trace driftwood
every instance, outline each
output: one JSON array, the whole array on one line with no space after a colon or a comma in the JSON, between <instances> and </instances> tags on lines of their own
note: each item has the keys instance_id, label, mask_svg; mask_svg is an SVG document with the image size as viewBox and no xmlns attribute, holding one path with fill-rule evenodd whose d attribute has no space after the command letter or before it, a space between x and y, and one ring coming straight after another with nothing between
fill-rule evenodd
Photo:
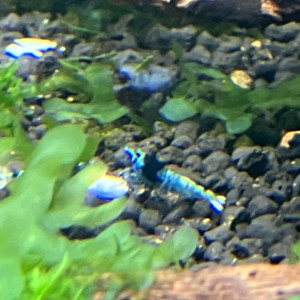
<instances>
[{"instance_id":1,"label":"driftwood","mask_svg":"<svg viewBox=\"0 0 300 300\"><path fill-rule=\"evenodd\" d=\"M291 21L300 21L300 0L109 0L112 2L120 4L128 4L141 6L143 5L158 6L170 17L176 17L180 15L188 14L192 20L194 16L197 20L218 22L219 21L231 21L246 27L253 26L260 27L274 22L279 24Z\"/></svg>"},{"instance_id":2,"label":"driftwood","mask_svg":"<svg viewBox=\"0 0 300 300\"><path fill-rule=\"evenodd\" d=\"M170 270L165 271L161 271L156 274L156 279L152 286L145 292L138 294L133 294L127 291L123 292L118 299L135 300L287 300L294 296L300 296L300 265L287 265L253 264L252 265L224 266L211 267L197 271L184 271L178 272ZM102 299L103 293L96 293L94 300L98 300Z\"/></svg>"}]
</instances>

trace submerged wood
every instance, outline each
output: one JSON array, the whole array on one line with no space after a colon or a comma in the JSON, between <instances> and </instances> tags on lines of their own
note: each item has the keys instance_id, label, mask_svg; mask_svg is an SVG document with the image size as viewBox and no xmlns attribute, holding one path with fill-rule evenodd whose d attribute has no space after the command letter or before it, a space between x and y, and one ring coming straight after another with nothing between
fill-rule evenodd
<instances>
[{"instance_id":1,"label":"submerged wood","mask_svg":"<svg viewBox=\"0 0 300 300\"><path fill-rule=\"evenodd\" d=\"M184 271L178 272L173 270L159 271L156 275L156 279L153 285L144 293L135 294L128 291L123 292L117 299L138 300L234 300L257 300L276 299L287 300L295 296L300 296L300 265L289 265L251 264L250 265L224 266L211 267L197 271ZM99 300L103 293L96 293L94 300Z\"/></svg>"}]
</instances>

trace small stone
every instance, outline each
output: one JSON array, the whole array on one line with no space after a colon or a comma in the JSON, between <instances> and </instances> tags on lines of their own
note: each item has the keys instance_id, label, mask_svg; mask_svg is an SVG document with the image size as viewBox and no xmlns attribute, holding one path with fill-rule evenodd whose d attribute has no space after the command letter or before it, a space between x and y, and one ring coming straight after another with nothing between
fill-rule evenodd
<instances>
[{"instance_id":1,"label":"small stone","mask_svg":"<svg viewBox=\"0 0 300 300\"><path fill-rule=\"evenodd\" d=\"M201 217L206 218L211 216L211 209L210 204L206 201L196 201L193 206L193 212L197 217Z\"/></svg>"},{"instance_id":2,"label":"small stone","mask_svg":"<svg viewBox=\"0 0 300 300\"><path fill-rule=\"evenodd\" d=\"M238 223L250 222L250 215L249 217L247 213L246 215L246 210L244 207L236 206L228 206L223 210L221 218L221 224L228 225L230 225L230 228L233 230Z\"/></svg>"},{"instance_id":3,"label":"small stone","mask_svg":"<svg viewBox=\"0 0 300 300\"><path fill-rule=\"evenodd\" d=\"M233 70L239 67L240 67L241 63L242 63L241 60L243 54L239 51L234 52L230 53L226 53L216 50L213 54L212 61L211 65L213 66L211 67L229 70Z\"/></svg>"},{"instance_id":4,"label":"small stone","mask_svg":"<svg viewBox=\"0 0 300 300\"><path fill-rule=\"evenodd\" d=\"M193 144L193 140L189 137L184 135L180 135L182 136L175 137L175 139L171 142L171 146L184 150L188 148ZM176 136L176 134L174 135Z\"/></svg>"},{"instance_id":5,"label":"small stone","mask_svg":"<svg viewBox=\"0 0 300 300\"><path fill-rule=\"evenodd\" d=\"M240 147L234 150L231 156L232 161L234 162L239 170L245 170L254 178L261 175L265 174L271 167L270 162L268 158L267 152L262 149L263 148L256 146L251 147Z\"/></svg>"},{"instance_id":6,"label":"small stone","mask_svg":"<svg viewBox=\"0 0 300 300\"><path fill-rule=\"evenodd\" d=\"M201 45L207 48L208 50L213 51L217 49L220 43L220 40L210 34L208 31L204 30L205 31L202 31L200 35L197 37L196 42L197 45Z\"/></svg>"},{"instance_id":7,"label":"small stone","mask_svg":"<svg viewBox=\"0 0 300 300\"><path fill-rule=\"evenodd\" d=\"M198 228L199 233L202 235L206 232L212 230L212 229L214 225L213 221L209 218L204 218L199 224L197 230Z\"/></svg>"},{"instance_id":8,"label":"small stone","mask_svg":"<svg viewBox=\"0 0 300 300\"><path fill-rule=\"evenodd\" d=\"M231 72L230 77L231 81L237 86L243 89L251 89L251 88L253 84L253 79L249 76L247 72L243 70L233 70L235 71Z\"/></svg>"},{"instance_id":9,"label":"small stone","mask_svg":"<svg viewBox=\"0 0 300 300\"><path fill-rule=\"evenodd\" d=\"M252 199L249 203L247 208L250 213L252 218L254 218L263 215L275 213L278 209L278 207L277 203L276 203L270 199L262 195L258 195L253 198Z\"/></svg>"},{"instance_id":10,"label":"small stone","mask_svg":"<svg viewBox=\"0 0 300 300\"><path fill-rule=\"evenodd\" d=\"M207 244L214 243L212 242L218 241L224 244L226 244L234 235L234 234L229 228L227 225L221 225L209 231L207 231L204 233L204 237Z\"/></svg>"},{"instance_id":11,"label":"small stone","mask_svg":"<svg viewBox=\"0 0 300 300\"><path fill-rule=\"evenodd\" d=\"M206 66L210 65L211 61L211 55L210 51L205 48L206 47L199 45L195 45L189 52L185 52L182 57L182 60L185 62L195 62Z\"/></svg>"},{"instance_id":12,"label":"small stone","mask_svg":"<svg viewBox=\"0 0 300 300\"><path fill-rule=\"evenodd\" d=\"M216 242L211 243L207 248L203 256L204 260L215 262L219 262L222 258L223 254L226 250L226 249L221 242L216 241Z\"/></svg>"},{"instance_id":13,"label":"small stone","mask_svg":"<svg viewBox=\"0 0 300 300\"><path fill-rule=\"evenodd\" d=\"M220 40L220 44L217 50L218 51L224 52L227 53L231 53L236 51L240 51L241 45L242 47L242 42L241 38L234 36L223 35L219 40Z\"/></svg>"},{"instance_id":14,"label":"small stone","mask_svg":"<svg viewBox=\"0 0 300 300\"><path fill-rule=\"evenodd\" d=\"M198 134L199 126L200 128L199 122L194 121L190 120L185 120L178 125L175 130L175 134L174 139L175 139L181 136L186 136L190 138L190 139L194 141L197 138Z\"/></svg>"},{"instance_id":15,"label":"small stone","mask_svg":"<svg viewBox=\"0 0 300 300\"><path fill-rule=\"evenodd\" d=\"M192 204L187 202L184 202L180 203L172 209L172 211L167 214L164 218L162 222L163 224L167 224L178 223L178 222L181 218L185 217L190 213Z\"/></svg>"},{"instance_id":16,"label":"small stone","mask_svg":"<svg viewBox=\"0 0 300 300\"><path fill-rule=\"evenodd\" d=\"M299 24L295 22L291 22L283 25L279 25L271 24L265 29L265 37L269 38L275 41L284 42L288 42L295 38L300 31L300 24Z\"/></svg>"},{"instance_id":17,"label":"small stone","mask_svg":"<svg viewBox=\"0 0 300 300\"><path fill-rule=\"evenodd\" d=\"M139 148L147 152L154 150L155 151L161 149L166 146L167 142L163 137L157 136L152 136L150 137L145 139L138 143L138 148Z\"/></svg>"},{"instance_id":18,"label":"small stone","mask_svg":"<svg viewBox=\"0 0 300 300\"><path fill-rule=\"evenodd\" d=\"M264 247L269 247L275 243L280 241L282 239L283 235L276 224L276 215L272 214L268 214L268 215L259 216L259 217L252 219L251 223L248 226L246 230L246 234L247 238L261 238L264 243Z\"/></svg>"},{"instance_id":19,"label":"small stone","mask_svg":"<svg viewBox=\"0 0 300 300\"><path fill-rule=\"evenodd\" d=\"M221 151L216 151L212 153L203 160L201 165L202 167L202 171L206 174L204 175L209 175L214 172L224 169L228 167L230 163L230 157L228 154Z\"/></svg>"},{"instance_id":20,"label":"small stone","mask_svg":"<svg viewBox=\"0 0 300 300\"><path fill-rule=\"evenodd\" d=\"M263 254L263 243L261 239L247 238L249 239L237 240L232 242L230 241L226 246L230 248L232 253L239 259L249 258L249 257L254 255L257 254Z\"/></svg>"},{"instance_id":21,"label":"small stone","mask_svg":"<svg viewBox=\"0 0 300 300\"><path fill-rule=\"evenodd\" d=\"M0 24L0 28L1 30L10 31L19 31L21 28L19 24L20 18L16 13L10 13L5 17L1 19Z\"/></svg>"},{"instance_id":22,"label":"small stone","mask_svg":"<svg viewBox=\"0 0 300 300\"><path fill-rule=\"evenodd\" d=\"M139 226L140 226L148 231L148 232L153 233L155 232L155 228L161 221L161 215L157 210L147 209L143 209L139 217Z\"/></svg>"},{"instance_id":23,"label":"small stone","mask_svg":"<svg viewBox=\"0 0 300 300\"><path fill-rule=\"evenodd\" d=\"M223 135L214 136L211 132L207 132L205 133L204 133L197 139L196 143L200 151L200 155L206 156L215 151L224 149L227 141L226 142L226 137Z\"/></svg>"},{"instance_id":24,"label":"small stone","mask_svg":"<svg viewBox=\"0 0 300 300\"><path fill-rule=\"evenodd\" d=\"M283 216L283 220L286 222L296 222L300 221L300 196L299 196L292 198L291 201L283 203L280 209L280 215Z\"/></svg>"},{"instance_id":25,"label":"small stone","mask_svg":"<svg viewBox=\"0 0 300 300\"><path fill-rule=\"evenodd\" d=\"M181 164L183 161L183 152L182 150L172 146L168 146L157 153L156 157L158 162L166 164Z\"/></svg>"},{"instance_id":26,"label":"small stone","mask_svg":"<svg viewBox=\"0 0 300 300\"><path fill-rule=\"evenodd\" d=\"M279 242L281 243L276 243L269 248L268 251L268 257L271 263L273 264L277 264L284 260L285 259L290 257L290 249L291 245L288 244L283 242Z\"/></svg>"},{"instance_id":27,"label":"small stone","mask_svg":"<svg viewBox=\"0 0 300 300\"><path fill-rule=\"evenodd\" d=\"M189 156L183 161L182 166L184 168L189 169L193 172L200 171L201 169L201 164L202 160L201 159L198 155L192 155L190 156Z\"/></svg>"}]
</instances>

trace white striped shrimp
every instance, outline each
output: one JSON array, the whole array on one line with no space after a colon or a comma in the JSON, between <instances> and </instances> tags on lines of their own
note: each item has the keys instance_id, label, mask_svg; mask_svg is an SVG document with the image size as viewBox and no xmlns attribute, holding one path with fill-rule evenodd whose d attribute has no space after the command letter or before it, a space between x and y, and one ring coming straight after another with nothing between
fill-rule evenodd
<instances>
[{"instance_id":1,"label":"white striped shrimp","mask_svg":"<svg viewBox=\"0 0 300 300\"><path fill-rule=\"evenodd\" d=\"M212 208L218 213L219 213L223 210L226 200L225 196L215 194L213 191L206 189L202 186L198 184L191 179L185 176L168 169L161 169L157 174L157 178L162 182L162 186L168 187L171 190L177 193L185 195L187 197L198 199L202 199L208 201Z\"/></svg>"}]
</instances>

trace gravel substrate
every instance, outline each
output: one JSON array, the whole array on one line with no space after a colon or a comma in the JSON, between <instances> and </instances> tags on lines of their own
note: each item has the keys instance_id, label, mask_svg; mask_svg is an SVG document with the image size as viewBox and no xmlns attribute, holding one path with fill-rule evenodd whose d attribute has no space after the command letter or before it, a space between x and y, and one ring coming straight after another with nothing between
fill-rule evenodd
<instances>
[{"instance_id":1,"label":"gravel substrate","mask_svg":"<svg viewBox=\"0 0 300 300\"><path fill-rule=\"evenodd\" d=\"M300 134L295 134L287 146L280 143L284 131L300 130L299 111L287 108L274 116L262 115L243 136L227 134L223 123L217 119L197 116L193 119L170 125L160 120L155 120L151 134L144 134L142 126L130 124L124 119L99 145L97 153L109 166L110 172L118 174L133 165L124 150L125 146L144 151L151 159L147 163L147 176L139 175L137 182L132 182L127 205L121 217L133 220L136 233L152 243L156 238L164 240L173 233L179 225L187 224L199 231L199 245L193 256L196 262L211 262L225 264L267 261L271 263L286 262L290 254L290 246L300 238ZM20 16L13 13L0 20L0 53L16 38L38 36L56 41L67 48L64 55L68 57L86 56L91 58L116 50L116 69L114 90L118 99L136 112L146 99L156 99L158 106L165 101L165 96L180 80L180 69L172 48L175 42L182 47L182 63L193 62L219 70L229 75L235 70L245 70L253 81L251 88L267 87L272 88L300 73L300 24L294 22L283 25L270 25L264 29L263 37L259 41L241 32L235 36L223 35L215 37L206 30L191 25L180 28L166 28L158 23L143 34L135 33L130 26L133 16L125 16L116 24L111 24L106 33L91 40L77 35L61 19L50 21L50 13L31 12ZM213 211L208 202L186 196L184 192L175 192L165 184L157 181L155 169L157 165L166 168L175 168L177 172L216 194L226 196L226 206L220 214ZM39 140L47 130L44 120L45 115L41 99L25 99L27 107L23 124L31 140ZM38 61L25 56L19 59L19 69L17 75L28 81L40 74L41 64L49 63L43 70L48 71L59 63L59 53L49 52ZM133 64L141 61L153 55L148 69L136 69ZM77 238L90 237L104 228L87 232L76 227ZM9 59L1 53L0 64L5 64ZM65 234L74 239L74 230L65 230ZM144 115L151 119L150 112Z\"/></svg>"}]
</instances>

